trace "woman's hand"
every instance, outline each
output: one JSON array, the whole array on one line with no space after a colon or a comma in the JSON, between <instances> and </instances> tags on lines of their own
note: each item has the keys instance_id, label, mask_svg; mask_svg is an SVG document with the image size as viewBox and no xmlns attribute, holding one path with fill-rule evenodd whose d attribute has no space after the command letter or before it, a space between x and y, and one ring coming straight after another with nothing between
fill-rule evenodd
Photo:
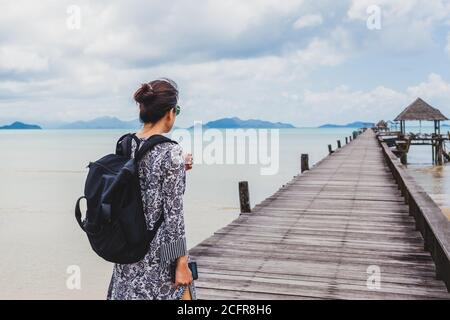
<instances>
[{"instance_id":1,"label":"woman's hand","mask_svg":"<svg viewBox=\"0 0 450 320\"><path fill-rule=\"evenodd\" d=\"M193 158L191 153L187 154L184 155L185 165L185 170L187 171L192 169L193 165Z\"/></svg>"},{"instance_id":2,"label":"woman's hand","mask_svg":"<svg viewBox=\"0 0 450 320\"><path fill-rule=\"evenodd\" d=\"M178 257L176 264L175 277L175 284L173 284L177 287L180 286L184 286L192 284L193 280L192 273L188 265L188 256Z\"/></svg>"}]
</instances>

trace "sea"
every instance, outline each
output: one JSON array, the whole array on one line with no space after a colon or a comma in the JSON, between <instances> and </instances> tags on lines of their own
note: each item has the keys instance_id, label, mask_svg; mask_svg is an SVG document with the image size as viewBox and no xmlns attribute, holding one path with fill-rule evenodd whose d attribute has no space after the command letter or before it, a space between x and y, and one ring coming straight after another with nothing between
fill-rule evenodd
<instances>
[{"instance_id":1,"label":"sea","mask_svg":"<svg viewBox=\"0 0 450 320\"><path fill-rule=\"evenodd\" d=\"M86 237L77 224L74 217L75 200L83 194L88 163L114 151L117 139L129 130L69 130L50 129L46 130L0 130L0 253L0 299L105 299L112 271L112 264L104 261L93 253ZM247 148L255 147L259 155L256 161L247 154L244 161L233 160L227 147L231 143L225 130L216 130L208 134L192 132L192 142L183 139L186 152L193 152L194 168L187 172L187 186L184 198L184 209L188 246L194 246L239 216L238 181L248 181L252 206L262 201L299 173L301 153L308 154L311 167L328 154L328 143L335 148L337 139L345 145L345 137L350 136L355 128L302 128L263 132L267 137L257 135L258 142L248 142ZM431 147L412 147L409 157L408 170L450 217L450 166L434 167L431 163ZM204 140L201 148L195 145L196 137ZM239 158L239 146L236 141L235 158Z\"/></svg>"}]
</instances>

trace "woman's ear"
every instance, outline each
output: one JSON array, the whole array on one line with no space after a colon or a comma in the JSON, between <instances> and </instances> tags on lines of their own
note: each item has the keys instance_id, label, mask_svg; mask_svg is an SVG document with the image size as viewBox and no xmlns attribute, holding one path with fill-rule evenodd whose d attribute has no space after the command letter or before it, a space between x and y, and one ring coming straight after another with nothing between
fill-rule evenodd
<instances>
[{"instance_id":1,"label":"woman's ear","mask_svg":"<svg viewBox=\"0 0 450 320\"><path fill-rule=\"evenodd\" d=\"M174 113L172 109L166 113L164 120L165 119L166 130L169 131L171 130L174 124L175 120L175 111Z\"/></svg>"},{"instance_id":2,"label":"woman's ear","mask_svg":"<svg viewBox=\"0 0 450 320\"><path fill-rule=\"evenodd\" d=\"M171 109L167 112L167 116L166 114L168 121L172 122L173 121L174 121L175 116L175 112L173 112L173 109Z\"/></svg>"}]
</instances>

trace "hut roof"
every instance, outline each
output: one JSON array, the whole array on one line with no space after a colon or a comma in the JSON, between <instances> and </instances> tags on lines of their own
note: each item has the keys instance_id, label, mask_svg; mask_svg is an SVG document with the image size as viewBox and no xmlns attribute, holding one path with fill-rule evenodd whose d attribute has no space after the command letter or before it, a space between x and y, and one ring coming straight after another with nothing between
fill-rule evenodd
<instances>
[{"instance_id":1,"label":"hut roof","mask_svg":"<svg viewBox=\"0 0 450 320\"><path fill-rule=\"evenodd\" d=\"M376 125L376 127L382 128L386 128L388 125L384 120L380 120Z\"/></svg>"},{"instance_id":2,"label":"hut roof","mask_svg":"<svg viewBox=\"0 0 450 320\"><path fill-rule=\"evenodd\" d=\"M404 109L394 120L396 121L407 120L413 121L420 120L429 121L440 120L438 121L448 120L448 118L443 115L439 110L431 106L423 100L421 98L417 98L414 102Z\"/></svg>"}]
</instances>

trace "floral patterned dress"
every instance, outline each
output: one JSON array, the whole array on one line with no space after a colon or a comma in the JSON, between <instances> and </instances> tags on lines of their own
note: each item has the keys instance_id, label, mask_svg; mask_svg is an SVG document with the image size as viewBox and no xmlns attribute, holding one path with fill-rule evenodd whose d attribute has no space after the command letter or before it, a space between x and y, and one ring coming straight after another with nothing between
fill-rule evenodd
<instances>
[{"instance_id":1,"label":"floral patterned dress","mask_svg":"<svg viewBox=\"0 0 450 320\"><path fill-rule=\"evenodd\" d=\"M151 151L144 155L139 164L139 173L144 211L148 230L152 229L161 214L164 214L164 220L150 246L148 253L141 261L131 264L115 264L107 296L108 299L120 300L131 299L151 299L158 300L169 299L173 300L181 298L185 290L189 288L192 299L196 299L195 285L175 287L171 280L170 268L177 258L188 254L186 242L182 199L185 189L186 176L183 156L181 147L177 144L167 142L155 146ZM132 139L132 158L137 146L136 140ZM140 138L142 147L145 138Z\"/></svg>"}]
</instances>

